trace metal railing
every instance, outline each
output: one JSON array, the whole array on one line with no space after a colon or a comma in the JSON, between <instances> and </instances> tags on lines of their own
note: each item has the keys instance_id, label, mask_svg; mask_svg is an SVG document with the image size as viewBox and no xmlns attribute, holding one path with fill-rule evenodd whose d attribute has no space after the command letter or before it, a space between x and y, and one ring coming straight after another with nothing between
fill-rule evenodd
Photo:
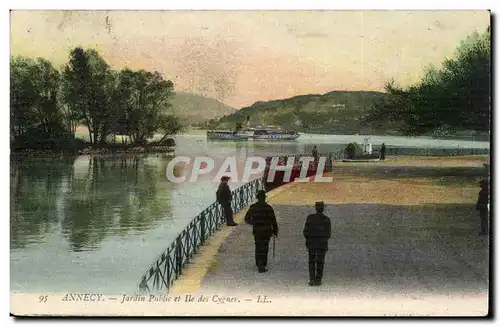
<instances>
[{"instance_id":1,"label":"metal railing","mask_svg":"<svg viewBox=\"0 0 500 326\"><path fill-rule=\"evenodd\" d=\"M463 148L459 147L455 148L423 148L401 147L386 147L386 156L392 156L402 155L407 156L411 155L420 156L454 156L477 155L488 155L491 151L487 148Z\"/></svg>"},{"instance_id":2,"label":"metal railing","mask_svg":"<svg viewBox=\"0 0 500 326\"><path fill-rule=\"evenodd\" d=\"M205 242L207 238L220 228L225 223L221 204L214 202L194 218L159 257L155 262L142 277L139 286L140 291L145 292L149 292L165 290L169 290L174 281L182 274L182 270L192 257ZM239 211L250 204L254 199L258 190L263 189L264 185L263 176L251 181L240 187L232 191L232 207L235 213Z\"/></svg>"},{"instance_id":3,"label":"metal railing","mask_svg":"<svg viewBox=\"0 0 500 326\"><path fill-rule=\"evenodd\" d=\"M174 282L182 273L183 269L200 247L204 244L208 237L220 229L225 222L221 205L215 201L193 219L157 259L142 277L139 286L140 292L150 292L166 290L168 291ZM257 191L265 188L266 181L264 175L255 179L232 191L232 208L235 213L250 205L255 198ZM334 153L323 153L319 155L327 157L325 168L325 172L332 171L332 160L341 158L341 152ZM311 155L297 154L298 155L281 156L285 161L289 157L295 157L295 162L298 162L298 158Z\"/></svg>"},{"instance_id":4,"label":"metal railing","mask_svg":"<svg viewBox=\"0 0 500 326\"><path fill-rule=\"evenodd\" d=\"M490 149L486 148L466 148L462 147L452 148L429 148L407 147L386 147L386 156L396 156L400 155L403 156L456 156L479 155L490 155ZM344 150L331 153L323 153L319 155L322 156L331 157L333 161L337 160L341 160L345 158ZM373 147L373 154L380 154L380 147Z\"/></svg>"}]
</instances>

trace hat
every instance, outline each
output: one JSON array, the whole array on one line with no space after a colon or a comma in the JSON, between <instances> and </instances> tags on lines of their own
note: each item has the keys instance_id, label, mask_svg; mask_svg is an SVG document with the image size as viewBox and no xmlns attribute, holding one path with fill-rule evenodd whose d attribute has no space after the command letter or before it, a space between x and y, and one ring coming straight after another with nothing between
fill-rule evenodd
<instances>
[{"instance_id":1,"label":"hat","mask_svg":"<svg viewBox=\"0 0 500 326\"><path fill-rule=\"evenodd\" d=\"M231 178L228 176L222 176L220 180L223 181L227 181Z\"/></svg>"},{"instance_id":2,"label":"hat","mask_svg":"<svg viewBox=\"0 0 500 326\"><path fill-rule=\"evenodd\" d=\"M324 202L323 201L319 201L315 203L315 206L324 206Z\"/></svg>"},{"instance_id":3,"label":"hat","mask_svg":"<svg viewBox=\"0 0 500 326\"><path fill-rule=\"evenodd\" d=\"M257 198L261 198L261 197L265 198L266 196L266 192L263 190L259 190L256 195Z\"/></svg>"}]
</instances>

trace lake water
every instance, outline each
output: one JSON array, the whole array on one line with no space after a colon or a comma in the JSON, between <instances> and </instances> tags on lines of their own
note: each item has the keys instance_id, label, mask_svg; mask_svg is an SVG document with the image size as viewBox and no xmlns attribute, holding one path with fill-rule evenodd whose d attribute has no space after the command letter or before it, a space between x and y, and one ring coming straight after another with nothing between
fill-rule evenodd
<instances>
[{"instance_id":1,"label":"lake water","mask_svg":"<svg viewBox=\"0 0 500 326\"><path fill-rule=\"evenodd\" d=\"M215 190L219 184L207 180L191 183L174 184L165 178L165 169L171 158L158 155L147 155L139 157L117 158L92 158L84 155L74 159L23 160L11 162L11 215L10 220L11 292L97 292L109 294L132 293L136 291L140 277L191 219L215 200ZM218 158L224 158L233 155L242 158L252 155L288 154L302 152L310 153L314 144L318 145L319 152L332 152L340 150L349 142L363 143L365 136L302 135L298 140L286 142L249 141L245 142L207 141L203 133L176 136L176 155L203 155ZM377 146L383 142L388 146L452 148L460 147L479 148L489 148L489 142L480 142L399 137L372 136L370 142ZM231 183L233 189L240 183Z\"/></svg>"}]
</instances>

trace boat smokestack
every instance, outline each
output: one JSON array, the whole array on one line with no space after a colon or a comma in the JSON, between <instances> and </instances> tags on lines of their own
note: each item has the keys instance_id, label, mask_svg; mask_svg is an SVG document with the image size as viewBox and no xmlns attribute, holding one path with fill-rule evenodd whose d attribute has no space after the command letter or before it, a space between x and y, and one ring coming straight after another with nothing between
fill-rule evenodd
<instances>
[{"instance_id":1,"label":"boat smokestack","mask_svg":"<svg viewBox=\"0 0 500 326\"><path fill-rule=\"evenodd\" d=\"M246 119L246 127L247 129L250 128L250 116L247 116Z\"/></svg>"}]
</instances>

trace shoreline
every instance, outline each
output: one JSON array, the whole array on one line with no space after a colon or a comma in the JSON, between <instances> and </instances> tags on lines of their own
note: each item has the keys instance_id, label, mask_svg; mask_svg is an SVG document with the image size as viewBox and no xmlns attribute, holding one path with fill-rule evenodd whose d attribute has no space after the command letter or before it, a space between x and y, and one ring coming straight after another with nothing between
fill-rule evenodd
<instances>
[{"instance_id":1,"label":"shoreline","mask_svg":"<svg viewBox=\"0 0 500 326\"><path fill-rule=\"evenodd\" d=\"M408 138L412 138L430 140L437 141L441 140L448 141L479 142L490 143L492 138L488 135L476 136L468 136L456 135L442 136L436 137L431 135L427 135L409 136L402 134L379 133L369 134L361 133L357 134L343 133L339 133L304 131L296 131L302 136L323 136L342 137L346 136L355 137L385 137ZM196 129L192 128L189 132L183 133L178 134L181 135L197 135L204 134L208 131L217 130L213 129L204 128Z\"/></svg>"},{"instance_id":2,"label":"shoreline","mask_svg":"<svg viewBox=\"0 0 500 326\"><path fill-rule=\"evenodd\" d=\"M175 146L137 146L126 148L106 147L96 148L88 147L81 149L10 149L10 155L11 159L28 158L28 157L39 158L69 157L90 156L108 157L126 155L151 154L158 154L173 155L175 152Z\"/></svg>"}]
</instances>

